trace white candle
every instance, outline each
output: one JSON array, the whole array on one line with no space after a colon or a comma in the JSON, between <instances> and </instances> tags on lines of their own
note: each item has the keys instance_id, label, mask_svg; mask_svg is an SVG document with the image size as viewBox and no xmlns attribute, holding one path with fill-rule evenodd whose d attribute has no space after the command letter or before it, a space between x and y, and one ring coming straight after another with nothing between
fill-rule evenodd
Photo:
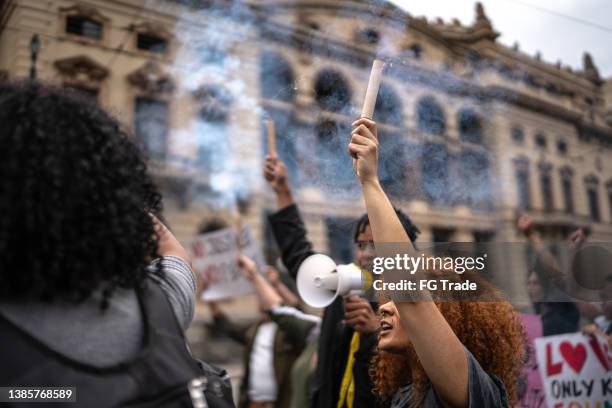
<instances>
[{"instance_id":1,"label":"white candle","mask_svg":"<svg viewBox=\"0 0 612 408\"><path fill-rule=\"evenodd\" d=\"M382 74L384 66L384 62L379 59L375 59L373 62L370 76L367 88L364 102L362 110L361 117L364 118L372 119L376 103L378 93L380 85Z\"/></svg>"}]
</instances>

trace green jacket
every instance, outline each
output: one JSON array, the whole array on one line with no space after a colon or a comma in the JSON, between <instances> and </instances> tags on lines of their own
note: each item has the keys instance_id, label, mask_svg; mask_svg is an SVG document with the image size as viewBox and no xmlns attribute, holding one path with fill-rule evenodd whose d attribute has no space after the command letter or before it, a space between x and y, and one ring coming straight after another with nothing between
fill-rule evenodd
<instances>
[{"instance_id":1,"label":"green jacket","mask_svg":"<svg viewBox=\"0 0 612 408\"><path fill-rule=\"evenodd\" d=\"M291 380L291 368L304 349L310 332L317 324L318 317L305 315L291 307L279 306L269 312L270 317L278 326L275 336L273 350L273 364L278 393L275 407L280 408L291 408L291 397L292 393ZM221 313L215 317L215 327L220 331L225 333L233 339L245 346L243 357L244 376L240 388L240 399L237 408L247 408L249 403L248 391L250 364L250 357L258 328L266 320L262 319L255 323L247 325L238 325L229 320L227 316Z\"/></svg>"}]
</instances>

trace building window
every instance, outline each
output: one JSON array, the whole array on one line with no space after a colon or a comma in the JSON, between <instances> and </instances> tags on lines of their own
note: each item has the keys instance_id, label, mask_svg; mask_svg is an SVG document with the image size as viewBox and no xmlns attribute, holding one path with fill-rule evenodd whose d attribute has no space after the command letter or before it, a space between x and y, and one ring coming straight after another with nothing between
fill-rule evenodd
<instances>
[{"instance_id":1,"label":"building window","mask_svg":"<svg viewBox=\"0 0 612 408\"><path fill-rule=\"evenodd\" d=\"M157 36L153 34L145 33L137 33L137 49L144 50L149 52L162 54L166 52L168 43L166 39Z\"/></svg>"},{"instance_id":2,"label":"building window","mask_svg":"<svg viewBox=\"0 0 612 408\"><path fill-rule=\"evenodd\" d=\"M518 207L521 209L526 210L531 208L531 197L530 193L529 172L529 163L527 159L523 157L514 160L515 166L515 172L517 188L518 198Z\"/></svg>"},{"instance_id":3,"label":"building window","mask_svg":"<svg viewBox=\"0 0 612 408\"><path fill-rule=\"evenodd\" d=\"M383 83L381 85L375 107L374 116L377 122L398 126L402 126L403 122L402 105L399 98L394 91L389 85Z\"/></svg>"},{"instance_id":4,"label":"building window","mask_svg":"<svg viewBox=\"0 0 612 408\"><path fill-rule=\"evenodd\" d=\"M168 112L168 106L167 102L150 98L142 97L137 97L135 101L135 131L138 144L141 146L150 159L157 160L165 160L167 153Z\"/></svg>"},{"instance_id":5,"label":"building window","mask_svg":"<svg viewBox=\"0 0 612 408\"><path fill-rule=\"evenodd\" d=\"M590 215L593 220L598 221L600 220L600 216L598 198L598 192L596 187L589 187L587 190L588 199L589 205Z\"/></svg>"},{"instance_id":6,"label":"building window","mask_svg":"<svg viewBox=\"0 0 612 408\"><path fill-rule=\"evenodd\" d=\"M417 44L413 44L405 48L405 50L404 54L409 57L416 59L421 59L421 58L423 54L423 49L421 45Z\"/></svg>"},{"instance_id":7,"label":"building window","mask_svg":"<svg viewBox=\"0 0 612 408\"><path fill-rule=\"evenodd\" d=\"M516 128L512 128L511 134L513 142L518 145L522 145L523 144L525 139L523 130L515 127Z\"/></svg>"},{"instance_id":8,"label":"building window","mask_svg":"<svg viewBox=\"0 0 612 408\"><path fill-rule=\"evenodd\" d=\"M418 102L417 107L417 124L418 130L427 133L438 135L445 135L446 129L445 117L442 108L434 98L430 97L425 97Z\"/></svg>"},{"instance_id":9,"label":"building window","mask_svg":"<svg viewBox=\"0 0 612 408\"><path fill-rule=\"evenodd\" d=\"M567 144L568 143L563 140L559 140L558 142L557 140L557 150L559 154L565 156L567 153L568 148Z\"/></svg>"},{"instance_id":10,"label":"building window","mask_svg":"<svg viewBox=\"0 0 612 408\"><path fill-rule=\"evenodd\" d=\"M389 133L379 129L378 134L378 138L380 142L379 177L382 185L391 198L407 198L410 194L408 187L407 174L409 163L407 152L410 148L405 141L401 134L395 133ZM413 178L410 182L416 182Z\"/></svg>"},{"instance_id":11,"label":"building window","mask_svg":"<svg viewBox=\"0 0 612 408\"><path fill-rule=\"evenodd\" d=\"M474 143L482 143L482 127L480 117L473 111L468 109L464 109L459 112L457 116L459 125L459 138L463 141Z\"/></svg>"},{"instance_id":12,"label":"building window","mask_svg":"<svg viewBox=\"0 0 612 408\"><path fill-rule=\"evenodd\" d=\"M102 24L90 18L82 16L74 15L76 16L66 16L66 33L72 34L98 40L102 39Z\"/></svg>"},{"instance_id":13,"label":"building window","mask_svg":"<svg viewBox=\"0 0 612 408\"><path fill-rule=\"evenodd\" d=\"M445 243L450 243L455 231L453 229L441 228L432 228L432 242L439 244L434 246L433 251L434 256L442 256L447 255L449 245L439 245Z\"/></svg>"},{"instance_id":14,"label":"building window","mask_svg":"<svg viewBox=\"0 0 612 408\"><path fill-rule=\"evenodd\" d=\"M327 232L327 236L329 248L329 255L339 263L348 264L354 260L354 244L352 240L355 222L353 219L336 217L325 217L325 223Z\"/></svg>"},{"instance_id":15,"label":"building window","mask_svg":"<svg viewBox=\"0 0 612 408\"><path fill-rule=\"evenodd\" d=\"M462 188L458 188L458 200L474 209L485 210L491 209L492 205L492 190L490 174L489 161L487 157L480 153L467 150L461 153L459 161L461 176L461 180L456 182L463 182Z\"/></svg>"},{"instance_id":16,"label":"building window","mask_svg":"<svg viewBox=\"0 0 612 408\"><path fill-rule=\"evenodd\" d=\"M318 162L318 185L329 191L339 194L346 194L349 196L355 191L354 174L351 157L346 154L346 135L350 134L351 128L348 123L340 123L330 120L326 120L319 123L315 126L314 133L317 139L316 153Z\"/></svg>"},{"instance_id":17,"label":"building window","mask_svg":"<svg viewBox=\"0 0 612 408\"><path fill-rule=\"evenodd\" d=\"M440 144L426 143L423 147L422 153L421 168L422 179L421 182L421 188L427 199L436 204L448 204L451 200L451 195L449 191L449 168L450 156L444 146Z\"/></svg>"},{"instance_id":18,"label":"building window","mask_svg":"<svg viewBox=\"0 0 612 408\"><path fill-rule=\"evenodd\" d=\"M278 54L266 52L261 55L259 63L260 67L260 73L261 93L264 98L273 99L284 101L291 101L295 98L294 79L294 74L290 64L285 58Z\"/></svg>"},{"instance_id":19,"label":"building window","mask_svg":"<svg viewBox=\"0 0 612 408\"><path fill-rule=\"evenodd\" d=\"M380 35L378 31L372 28L368 28L357 32L356 37L357 42L363 42L367 44L374 45L378 44L380 40Z\"/></svg>"},{"instance_id":20,"label":"building window","mask_svg":"<svg viewBox=\"0 0 612 408\"><path fill-rule=\"evenodd\" d=\"M574 212L573 187L573 182L572 184L573 174L573 170L568 167L564 167L560 172L562 192L564 203L564 212L571 214Z\"/></svg>"},{"instance_id":21,"label":"building window","mask_svg":"<svg viewBox=\"0 0 612 408\"><path fill-rule=\"evenodd\" d=\"M551 165L540 166L540 180L542 197L543 207L544 211L548 212L552 212L554 210L554 206L553 191L551 173Z\"/></svg>"},{"instance_id":22,"label":"building window","mask_svg":"<svg viewBox=\"0 0 612 408\"><path fill-rule=\"evenodd\" d=\"M493 240L495 236L495 231L485 230L479 231L481 230L475 230L477 231L473 231L473 234L474 242L479 243L485 243L493 241Z\"/></svg>"},{"instance_id":23,"label":"building window","mask_svg":"<svg viewBox=\"0 0 612 408\"><path fill-rule=\"evenodd\" d=\"M320 72L317 76L315 82L315 98L320 107L323 109L335 112L343 111L350 107L351 97L351 91L347 81L342 74L333 70L327 69Z\"/></svg>"},{"instance_id":24,"label":"building window","mask_svg":"<svg viewBox=\"0 0 612 408\"><path fill-rule=\"evenodd\" d=\"M223 173L226 169L227 160L230 156L230 149L228 132L227 127L227 119L232 101L230 94L223 88L216 86L208 85L210 86L203 86L196 91L194 95L197 105L199 109L196 122L196 130L198 141L198 150L197 154L196 165L201 168L206 170L212 174L219 173Z\"/></svg>"},{"instance_id":25,"label":"building window","mask_svg":"<svg viewBox=\"0 0 612 408\"><path fill-rule=\"evenodd\" d=\"M600 219L599 197L598 194L598 178L592 175L585 178L585 182L587 195L587 201L588 201L590 217L595 221L599 221Z\"/></svg>"},{"instance_id":26,"label":"building window","mask_svg":"<svg viewBox=\"0 0 612 408\"><path fill-rule=\"evenodd\" d=\"M536 146L540 149L545 150L547 147L547 141L544 135L540 133L541 134L537 134L535 138Z\"/></svg>"}]
</instances>

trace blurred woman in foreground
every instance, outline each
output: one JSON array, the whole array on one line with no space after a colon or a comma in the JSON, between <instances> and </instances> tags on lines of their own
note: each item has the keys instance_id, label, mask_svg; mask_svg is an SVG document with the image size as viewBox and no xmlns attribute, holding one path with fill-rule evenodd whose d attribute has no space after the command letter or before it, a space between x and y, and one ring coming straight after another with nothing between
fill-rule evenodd
<instances>
[{"instance_id":1,"label":"blurred woman in foreground","mask_svg":"<svg viewBox=\"0 0 612 408\"><path fill-rule=\"evenodd\" d=\"M430 301L390 302L381 305L381 330L372 374L377 394L393 408L418 406L431 407L494 407L511 405L516 397L516 383L523 361L523 340L522 329L510 304L503 301L476 302ZM378 146L375 123L367 119L359 119L354 125L349 151L355 160L355 170L361 184L375 243L411 243L407 236L379 182L377 172ZM458 281L463 278L454 273L449 273ZM421 299L433 295L420 292ZM411 251L411 245L405 245L406 251ZM401 295L390 292L391 298Z\"/></svg>"}]
</instances>

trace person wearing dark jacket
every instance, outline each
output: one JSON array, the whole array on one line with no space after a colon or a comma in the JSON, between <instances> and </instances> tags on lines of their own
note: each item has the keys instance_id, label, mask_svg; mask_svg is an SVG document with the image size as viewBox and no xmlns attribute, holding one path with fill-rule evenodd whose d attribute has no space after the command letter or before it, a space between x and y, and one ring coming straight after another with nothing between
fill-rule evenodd
<instances>
[{"instance_id":1,"label":"person wearing dark jacket","mask_svg":"<svg viewBox=\"0 0 612 408\"><path fill-rule=\"evenodd\" d=\"M324 312L319 341L317 365L312 392L312 406L318 408L354 408L373 407L378 403L372 391L372 382L369 374L370 362L377 339L379 320L376 314L377 304L369 302L361 297L353 295L345 299L337 298ZM276 194L278 211L268 217L272 230L280 249L283 262L294 279L302 262L314 252L311 244L306 237L306 230L297 206L294 202L288 181L286 168L283 162L276 157L267 157L264 169L264 176ZM365 214L358 222L354 237L355 247L355 263L364 270L369 271L375 254L373 244L373 240L368 218ZM414 242L419 231L405 214L397 212L407 232Z\"/></svg>"},{"instance_id":2,"label":"person wearing dark jacket","mask_svg":"<svg viewBox=\"0 0 612 408\"><path fill-rule=\"evenodd\" d=\"M243 363L244 375L240 389L238 408L291 408L292 389L291 384L291 368L306 346L307 335L318 323L320 318L301 313L293 307L283 305L284 298L257 270L255 262L247 257L240 256L238 262L241 272L254 285L262 318L256 322L245 325L236 324L222 312L216 303L209 302L216 330L226 334L234 340L245 346Z\"/></svg>"}]
</instances>

